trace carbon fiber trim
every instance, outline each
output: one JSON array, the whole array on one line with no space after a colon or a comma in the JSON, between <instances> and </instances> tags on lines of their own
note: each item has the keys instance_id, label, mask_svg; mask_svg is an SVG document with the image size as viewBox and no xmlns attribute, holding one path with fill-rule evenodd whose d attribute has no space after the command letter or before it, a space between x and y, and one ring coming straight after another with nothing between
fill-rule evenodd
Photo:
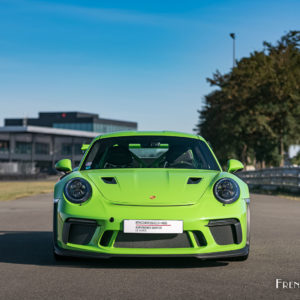
<instances>
[{"instance_id":1,"label":"carbon fiber trim","mask_svg":"<svg viewBox=\"0 0 300 300\"><path fill-rule=\"evenodd\" d=\"M54 251L56 255L63 256L76 257L97 258L101 258L124 257L195 257L201 259L224 259L243 256L247 255L249 252L249 245L241 249L237 250L220 252L200 254L187 254L177 255L179 254L171 255L133 255L111 254L101 253L82 251L67 250L61 248L54 244Z\"/></svg>"}]
</instances>

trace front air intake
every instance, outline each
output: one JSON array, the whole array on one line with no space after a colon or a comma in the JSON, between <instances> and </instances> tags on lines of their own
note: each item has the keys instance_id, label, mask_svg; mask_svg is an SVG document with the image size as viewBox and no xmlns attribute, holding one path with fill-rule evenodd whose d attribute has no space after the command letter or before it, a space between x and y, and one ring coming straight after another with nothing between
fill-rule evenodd
<instances>
[{"instance_id":1,"label":"front air intake","mask_svg":"<svg viewBox=\"0 0 300 300\"><path fill-rule=\"evenodd\" d=\"M103 182L107 184L117 184L116 179L113 177L102 177Z\"/></svg>"},{"instance_id":2,"label":"front air intake","mask_svg":"<svg viewBox=\"0 0 300 300\"><path fill-rule=\"evenodd\" d=\"M111 237L112 239L113 233L115 231L110 230L106 230L108 231L105 231L101 238L100 243L100 245L105 247L109 246L109 245L111 241Z\"/></svg>"},{"instance_id":3,"label":"front air intake","mask_svg":"<svg viewBox=\"0 0 300 300\"><path fill-rule=\"evenodd\" d=\"M214 239L216 243L220 245L239 244L242 242L242 231L240 222L236 219L223 219L219 220L211 220L207 226L209 227Z\"/></svg>"},{"instance_id":4,"label":"front air intake","mask_svg":"<svg viewBox=\"0 0 300 300\"><path fill-rule=\"evenodd\" d=\"M192 247L191 243L186 232L184 232L181 234L145 234L137 233L139 234L131 233L127 233L119 232L113 247L124 248L188 248Z\"/></svg>"},{"instance_id":5,"label":"front air intake","mask_svg":"<svg viewBox=\"0 0 300 300\"><path fill-rule=\"evenodd\" d=\"M79 219L71 218L73 219L69 219L64 223L63 230L63 234L62 238L64 243L70 243L74 244L87 245L91 240L94 234L97 227L97 225L96 221L91 220Z\"/></svg>"},{"instance_id":6,"label":"front air intake","mask_svg":"<svg viewBox=\"0 0 300 300\"><path fill-rule=\"evenodd\" d=\"M188 180L187 184L196 184L200 183L200 182L202 178L198 177L190 177Z\"/></svg>"}]
</instances>

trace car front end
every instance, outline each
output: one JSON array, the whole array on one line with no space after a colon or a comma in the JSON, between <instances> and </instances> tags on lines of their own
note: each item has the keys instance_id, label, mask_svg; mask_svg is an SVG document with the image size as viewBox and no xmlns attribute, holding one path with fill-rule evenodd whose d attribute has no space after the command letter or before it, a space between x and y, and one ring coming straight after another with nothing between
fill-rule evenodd
<instances>
[{"instance_id":1,"label":"car front end","mask_svg":"<svg viewBox=\"0 0 300 300\"><path fill-rule=\"evenodd\" d=\"M129 167L92 167L88 160L88 152L92 153L94 141L83 158L78 170L71 172L65 176L56 184L54 194L54 218L53 222L54 242L54 251L57 256L74 256L107 258L118 256L192 256L205 259L209 258L218 259L238 257L246 258L249 251L249 193L247 185L234 174L227 172L222 172L219 166L204 169L187 167L189 162L182 160L173 167L165 164L164 168L154 158L148 168L138 155L136 159L139 166ZM163 151L167 143L154 146L167 156L172 148L177 154L168 155L169 161L179 154L177 145ZM125 161L124 155L114 153L108 162ZM142 148L134 140L128 148ZM120 147L122 141L110 147ZM132 152L135 157L141 150ZM104 157L100 155L99 162ZM151 137L155 136L152 132Z\"/></svg>"}]
</instances>

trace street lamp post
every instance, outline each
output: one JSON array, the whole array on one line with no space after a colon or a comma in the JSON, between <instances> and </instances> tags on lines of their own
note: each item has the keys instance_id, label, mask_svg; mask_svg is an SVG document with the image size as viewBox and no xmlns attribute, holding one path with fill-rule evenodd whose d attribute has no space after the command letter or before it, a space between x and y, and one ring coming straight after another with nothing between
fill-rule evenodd
<instances>
[{"instance_id":1,"label":"street lamp post","mask_svg":"<svg viewBox=\"0 0 300 300\"><path fill-rule=\"evenodd\" d=\"M233 69L235 66L235 33L230 33L230 36L233 40Z\"/></svg>"}]
</instances>

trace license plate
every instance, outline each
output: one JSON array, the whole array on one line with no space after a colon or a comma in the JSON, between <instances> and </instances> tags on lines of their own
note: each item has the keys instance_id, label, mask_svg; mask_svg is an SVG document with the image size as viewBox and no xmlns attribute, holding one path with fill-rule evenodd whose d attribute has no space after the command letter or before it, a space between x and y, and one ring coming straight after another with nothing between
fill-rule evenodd
<instances>
[{"instance_id":1,"label":"license plate","mask_svg":"<svg viewBox=\"0 0 300 300\"><path fill-rule=\"evenodd\" d=\"M165 234L172 233L183 233L183 221L165 220L124 220L124 233L167 233Z\"/></svg>"}]
</instances>

